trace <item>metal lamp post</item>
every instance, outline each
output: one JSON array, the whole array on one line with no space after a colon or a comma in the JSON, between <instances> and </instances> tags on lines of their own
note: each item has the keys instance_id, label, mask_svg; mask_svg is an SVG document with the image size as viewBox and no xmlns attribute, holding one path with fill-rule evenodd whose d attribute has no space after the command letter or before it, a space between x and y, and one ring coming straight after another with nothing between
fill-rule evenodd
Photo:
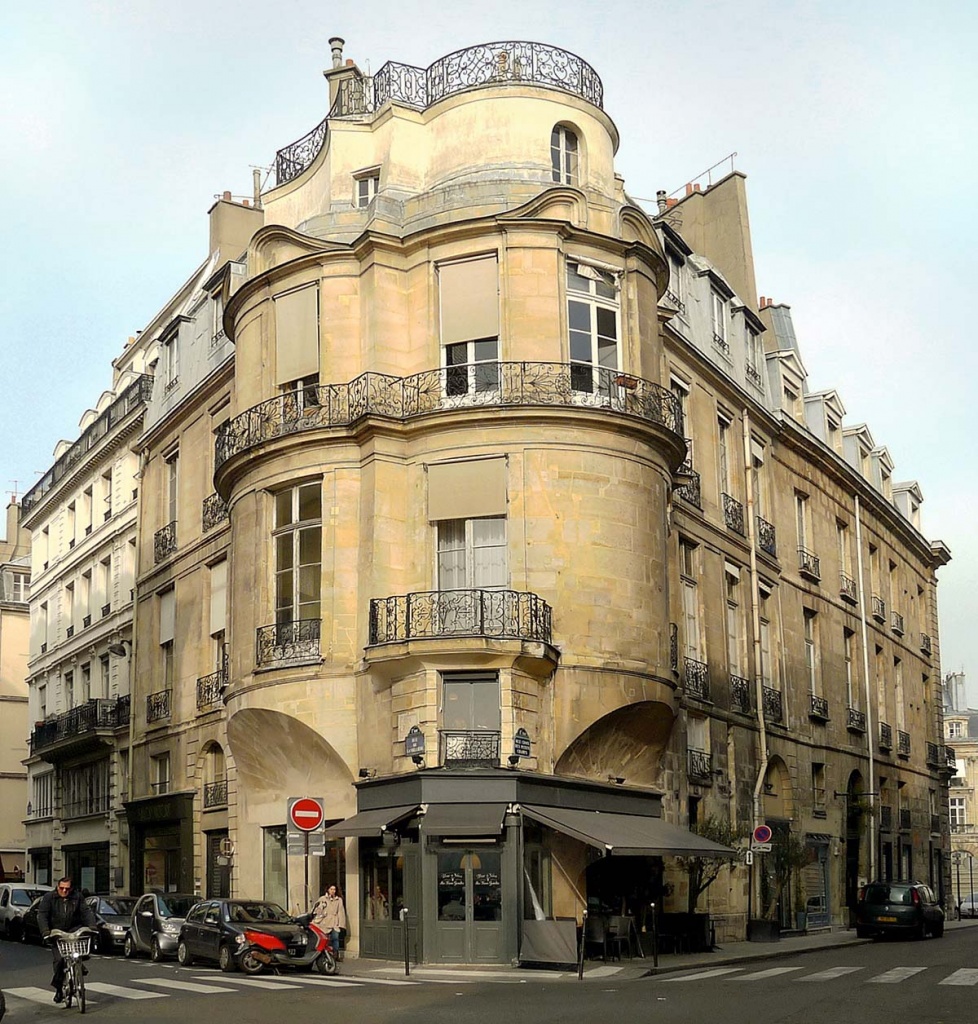
<instances>
[{"instance_id":1,"label":"metal lamp post","mask_svg":"<svg viewBox=\"0 0 978 1024\"><path fill-rule=\"evenodd\" d=\"M954 863L956 870L956 906L958 914L958 918L960 918L961 892L960 877L960 869L963 856L961 851L954 851L951 855L952 862Z\"/></svg>"}]
</instances>

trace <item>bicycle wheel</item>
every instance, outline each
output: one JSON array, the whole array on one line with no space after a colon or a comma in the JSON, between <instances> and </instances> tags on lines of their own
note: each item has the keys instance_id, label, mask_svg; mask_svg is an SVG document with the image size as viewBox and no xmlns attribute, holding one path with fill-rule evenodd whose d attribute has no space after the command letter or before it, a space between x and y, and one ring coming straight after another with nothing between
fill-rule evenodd
<instances>
[{"instance_id":1,"label":"bicycle wheel","mask_svg":"<svg viewBox=\"0 0 978 1024\"><path fill-rule=\"evenodd\" d=\"M75 987L80 1011L83 1015L86 1011L86 1001L84 977L84 967L80 960L74 963Z\"/></svg>"},{"instance_id":2,"label":"bicycle wheel","mask_svg":"<svg viewBox=\"0 0 978 1024\"><path fill-rule=\"evenodd\" d=\"M70 1009L73 1003L75 991L74 984L74 972L73 965L69 962L65 962L62 984L64 997L65 1006Z\"/></svg>"}]
</instances>

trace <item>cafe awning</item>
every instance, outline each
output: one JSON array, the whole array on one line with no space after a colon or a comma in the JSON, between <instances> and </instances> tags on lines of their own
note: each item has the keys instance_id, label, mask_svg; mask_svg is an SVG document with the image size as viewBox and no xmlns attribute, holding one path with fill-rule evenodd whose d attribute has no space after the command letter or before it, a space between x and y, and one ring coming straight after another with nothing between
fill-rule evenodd
<instances>
[{"instance_id":1,"label":"cafe awning","mask_svg":"<svg viewBox=\"0 0 978 1024\"><path fill-rule=\"evenodd\" d=\"M523 814L542 824L597 848L607 855L628 856L692 856L734 858L737 854L734 850L697 835L690 831L669 823L660 818L576 809L522 805Z\"/></svg>"},{"instance_id":2,"label":"cafe awning","mask_svg":"<svg viewBox=\"0 0 978 1024\"><path fill-rule=\"evenodd\" d=\"M422 827L425 834L445 837L464 836L500 836L502 829L502 823L507 805L500 803L472 804L437 804L431 803L422 821Z\"/></svg>"},{"instance_id":3,"label":"cafe awning","mask_svg":"<svg viewBox=\"0 0 978 1024\"><path fill-rule=\"evenodd\" d=\"M358 837L380 836L383 831L391 825L415 813L418 809L418 804L361 811L351 817L326 828L325 833L326 838L332 838L353 836Z\"/></svg>"}]
</instances>

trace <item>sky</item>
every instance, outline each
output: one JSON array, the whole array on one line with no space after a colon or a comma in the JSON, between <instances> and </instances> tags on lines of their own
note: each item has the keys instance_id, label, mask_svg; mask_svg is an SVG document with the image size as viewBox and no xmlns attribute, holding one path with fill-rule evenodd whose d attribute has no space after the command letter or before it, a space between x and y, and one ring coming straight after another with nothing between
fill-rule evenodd
<instances>
[{"instance_id":1,"label":"sky","mask_svg":"<svg viewBox=\"0 0 978 1024\"><path fill-rule=\"evenodd\" d=\"M967 174L978 165L978 5L971 0L808 0L684 0L518 0L396 0L278 0L49 0L5 10L0 50L0 231L0 489L22 493L50 466L58 439L76 439L81 416L111 384L111 361L207 255L207 210L221 191L250 196L253 167L270 168L277 150L309 131L328 111L329 37L346 39L345 57L374 72L388 60L424 67L449 52L482 42L525 38L576 52L594 67L604 83L605 107L622 136L615 163L633 197L673 191L728 156L746 174L759 294L790 304L811 390L838 389L851 425L865 423L895 461L894 481L917 480L924 492L923 532L950 545L953 561L939 572L942 670L969 672L973 706L978 705L978 532L968 523L978 509L975 308L978 210Z\"/></svg>"}]
</instances>

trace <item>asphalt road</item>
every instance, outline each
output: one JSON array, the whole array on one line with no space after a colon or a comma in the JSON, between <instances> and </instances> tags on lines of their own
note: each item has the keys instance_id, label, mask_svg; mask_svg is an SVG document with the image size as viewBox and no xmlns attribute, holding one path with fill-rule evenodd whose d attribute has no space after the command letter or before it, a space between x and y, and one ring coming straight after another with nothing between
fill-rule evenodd
<instances>
[{"instance_id":1,"label":"asphalt road","mask_svg":"<svg viewBox=\"0 0 978 1024\"><path fill-rule=\"evenodd\" d=\"M329 980L306 974L250 979L240 974L225 975L208 966L183 969L175 965L95 957L90 963L88 1017L109 1022L207 1022L321 1024L325 1020L355 1021L359 1024L481 1024L498 1021L532 1024L615 1021L670 1024L846 1024L974 1024L978 1002L978 930L962 929L937 940L880 942L720 968L707 968L629 981L609 977L578 981L507 973L494 980L403 978L369 972ZM64 1021L78 1013L53 1004L49 988L50 956L47 950L0 942L0 985L8 993L5 1023Z\"/></svg>"}]
</instances>

